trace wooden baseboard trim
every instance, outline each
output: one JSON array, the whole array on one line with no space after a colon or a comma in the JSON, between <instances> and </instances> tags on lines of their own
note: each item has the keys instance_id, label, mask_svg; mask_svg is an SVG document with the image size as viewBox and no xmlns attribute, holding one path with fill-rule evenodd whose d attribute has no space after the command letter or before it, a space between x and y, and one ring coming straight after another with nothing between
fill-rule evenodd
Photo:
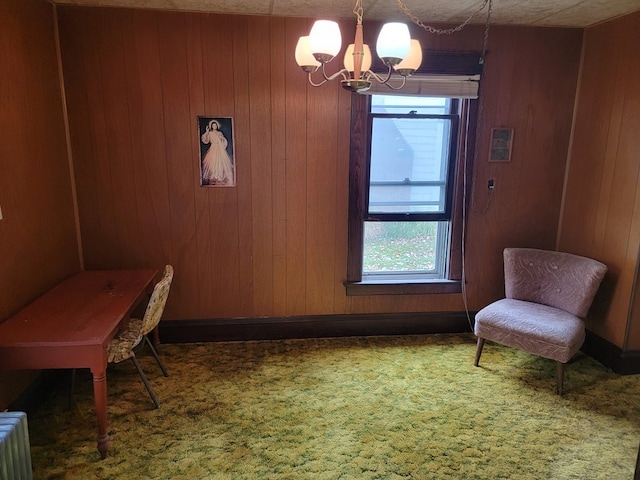
<instances>
[{"instance_id":1,"label":"wooden baseboard trim","mask_svg":"<svg viewBox=\"0 0 640 480\"><path fill-rule=\"evenodd\" d=\"M399 313L277 317L182 320L168 320L161 322L159 329L161 343L184 343L312 338L355 336L427 334L471 332L472 328L468 318L473 320L475 313L455 312L429 312L425 313ZM640 373L640 351L625 351L589 331L581 350L618 374L624 375Z\"/></svg>"},{"instance_id":2,"label":"wooden baseboard trim","mask_svg":"<svg viewBox=\"0 0 640 480\"><path fill-rule=\"evenodd\" d=\"M281 317L184 320L169 320L161 322L159 327L160 341L164 343L182 343L259 340L384 335L399 335L470 332L471 328L466 312L430 312L421 313L363 314ZM474 314L469 315L473 320Z\"/></svg>"},{"instance_id":3,"label":"wooden baseboard trim","mask_svg":"<svg viewBox=\"0 0 640 480\"><path fill-rule=\"evenodd\" d=\"M586 339L581 350L607 367L617 374L625 375L636 374L640 373L640 350L625 351L592 332L587 331Z\"/></svg>"}]
</instances>

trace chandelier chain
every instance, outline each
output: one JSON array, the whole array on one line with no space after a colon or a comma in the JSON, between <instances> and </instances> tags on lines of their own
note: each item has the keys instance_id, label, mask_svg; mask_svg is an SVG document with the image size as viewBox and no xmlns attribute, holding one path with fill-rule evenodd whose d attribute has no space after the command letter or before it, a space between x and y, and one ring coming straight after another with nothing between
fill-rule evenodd
<instances>
[{"instance_id":1,"label":"chandelier chain","mask_svg":"<svg viewBox=\"0 0 640 480\"><path fill-rule=\"evenodd\" d=\"M353 11L357 18L357 24L361 26L363 18L363 13L362 0L356 0L355 5Z\"/></svg>"},{"instance_id":2,"label":"chandelier chain","mask_svg":"<svg viewBox=\"0 0 640 480\"><path fill-rule=\"evenodd\" d=\"M489 16L491 12L492 0L484 0L479 9L471 14L467 19L460 24L454 27L446 29L438 29L432 26L424 24L419 18L412 13L402 0L397 0L398 5L403 12L418 26L433 34L451 34L461 30L479 13L489 4Z\"/></svg>"},{"instance_id":3,"label":"chandelier chain","mask_svg":"<svg viewBox=\"0 0 640 480\"><path fill-rule=\"evenodd\" d=\"M489 0L489 5L486 19L484 35L483 44L483 48L480 60L480 64L484 64L484 60L486 55L487 48L490 24L490 20L492 11L492 5L493 1Z\"/></svg>"}]
</instances>

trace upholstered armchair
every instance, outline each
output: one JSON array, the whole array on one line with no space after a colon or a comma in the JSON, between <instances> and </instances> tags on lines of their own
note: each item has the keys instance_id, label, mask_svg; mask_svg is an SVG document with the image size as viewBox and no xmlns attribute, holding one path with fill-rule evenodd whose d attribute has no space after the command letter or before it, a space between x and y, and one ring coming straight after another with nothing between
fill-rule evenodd
<instances>
[{"instance_id":1,"label":"upholstered armchair","mask_svg":"<svg viewBox=\"0 0 640 480\"><path fill-rule=\"evenodd\" d=\"M477 347L474 365L478 367L485 340L522 350L557 362L556 394L563 395L564 367L580 348L585 340L585 325L583 320L587 315L596 293L607 270L605 265L595 260L567 253L525 248L506 248L504 252L505 298L488 305L476 314L474 332L477 337Z\"/></svg>"}]
</instances>

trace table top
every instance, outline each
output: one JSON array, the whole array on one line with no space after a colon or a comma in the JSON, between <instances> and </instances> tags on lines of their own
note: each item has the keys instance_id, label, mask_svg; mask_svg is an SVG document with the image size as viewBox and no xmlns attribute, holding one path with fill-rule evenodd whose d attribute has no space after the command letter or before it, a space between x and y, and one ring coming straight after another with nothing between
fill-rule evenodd
<instances>
[{"instance_id":1,"label":"table top","mask_svg":"<svg viewBox=\"0 0 640 480\"><path fill-rule=\"evenodd\" d=\"M8 319L0 324L0 348L31 347L45 346L104 345L113 337L124 317L129 315L152 285L157 271L152 269L142 270L91 270L81 272L68 278L41 296Z\"/></svg>"}]
</instances>

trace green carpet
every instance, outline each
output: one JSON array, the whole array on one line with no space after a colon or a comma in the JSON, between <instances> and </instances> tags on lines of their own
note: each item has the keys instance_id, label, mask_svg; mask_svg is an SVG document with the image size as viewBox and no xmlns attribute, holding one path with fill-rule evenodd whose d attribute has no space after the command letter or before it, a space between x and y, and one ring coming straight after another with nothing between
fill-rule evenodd
<instances>
[{"instance_id":1,"label":"green carpet","mask_svg":"<svg viewBox=\"0 0 640 480\"><path fill-rule=\"evenodd\" d=\"M163 377L153 358L145 350L138 356L160 399L161 408L156 411L131 361L110 367L108 374L111 456L99 461L90 374L86 371L76 379L76 408L67 410L67 385L62 385L29 420L35 478L120 479L608 479L632 479L640 436L640 376L617 376L589 357L579 354L566 369L564 397L555 396L555 363L489 342L485 347L480 368L472 366L476 343L471 335L432 335L424 336L348 338L174 345L162 345L160 350L171 377Z\"/></svg>"}]
</instances>

